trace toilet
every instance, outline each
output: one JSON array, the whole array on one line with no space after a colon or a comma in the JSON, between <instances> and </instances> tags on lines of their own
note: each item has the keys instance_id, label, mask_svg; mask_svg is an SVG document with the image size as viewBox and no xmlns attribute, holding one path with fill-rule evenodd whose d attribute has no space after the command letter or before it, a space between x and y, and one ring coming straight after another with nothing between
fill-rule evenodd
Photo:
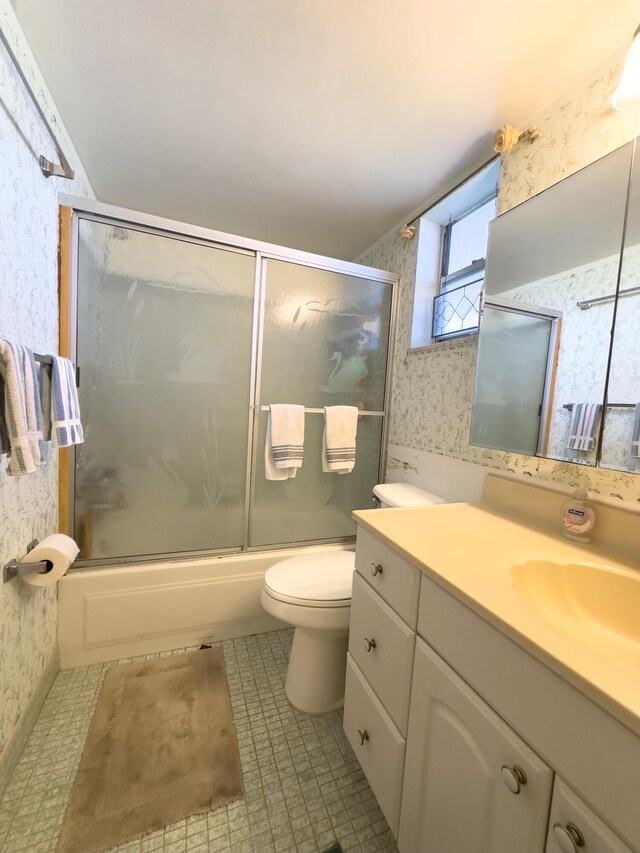
<instances>
[{"instance_id":1,"label":"toilet","mask_svg":"<svg viewBox=\"0 0 640 853\"><path fill-rule=\"evenodd\" d=\"M355 568L355 552L347 550L335 550L294 557L278 562L266 571L261 597L263 609L280 620L296 627L285 682L285 693L290 703L300 711L312 714L327 713L343 706L353 572ZM448 502L445 498L405 483L377 484L372 491L381 508L428 506Z\"/></svg>"}]
</instances>

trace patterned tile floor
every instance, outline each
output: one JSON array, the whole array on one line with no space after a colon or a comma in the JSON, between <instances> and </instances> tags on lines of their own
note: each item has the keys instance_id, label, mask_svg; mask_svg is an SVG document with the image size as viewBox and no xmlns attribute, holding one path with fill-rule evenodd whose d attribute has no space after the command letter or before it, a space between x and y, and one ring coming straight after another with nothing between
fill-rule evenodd
<instances>
[{"instance_id":1,"label":"patterned tile floor","mask_svg":"<svg viewBox=\"0 0 640 853\"><path fill-rule=\"evenodd\" d=\"M342 731L342 720L338 713L315 717L298 713L287 703L283 687L292 633L286 630L223 642L223 646L239 744L246 798L202 815L196 815L113 848L110 853L316 853L338 840L346 853L398 853L395 841ZM53 853L96 700L106 673L116 662L60 671L0 803L0 853Z\"/></svg>"}]
</instances>

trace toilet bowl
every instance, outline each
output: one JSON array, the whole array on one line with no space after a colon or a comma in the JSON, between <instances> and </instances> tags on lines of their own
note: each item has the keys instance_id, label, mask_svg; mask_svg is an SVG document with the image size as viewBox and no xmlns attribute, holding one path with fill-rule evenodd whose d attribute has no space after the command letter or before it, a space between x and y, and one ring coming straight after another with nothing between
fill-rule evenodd
<instances>
[{"instance_id":1,"label":"toilet bowl","mask_svg":"<svg viewBox=\"0 0 640 853\"><path fill-rule=\"evenodd\" d=\"M262 595L262 603L265 610L282 621L296 626L285 683L285 693L292 705L299 710L313 714L324 713L341 707L344 699L344 684L353 573L355 566L355 553L351 551L336 551L291 558L278 563L266 571Z\"/></svg>"},{"instance_id":2,"label":"toilet bowl","mask_svg":"<svg viewBox=\"0 0 640 853\"><path fill-rule=\"evenodd\" d=\"M273 616L296 627L285 682L285 693L290 703L300 711L313 714L327 713L343 706L353 573L355 568L355 552L346 550L313 553L280 561L266 571L261 597L263 608ZM423 506L448 502L443 497L406 484L381 484L374 488L374 495L382 507Z\"/></svg>"}]
</instances>

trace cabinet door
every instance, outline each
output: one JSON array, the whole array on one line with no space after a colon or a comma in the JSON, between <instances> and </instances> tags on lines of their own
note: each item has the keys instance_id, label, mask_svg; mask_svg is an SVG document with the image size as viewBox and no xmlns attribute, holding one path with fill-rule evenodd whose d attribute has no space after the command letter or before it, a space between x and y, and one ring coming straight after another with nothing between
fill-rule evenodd
<instances>
[{"instance_id":1,"label":"cabinet door","mask_svg":"<svg viewBox=\"0 0 640 853\"><path fill-rule=\"evenodd\" d=\"M560 779L556 779L553 796L546 853L633 853L630 847L623 843L583 801Z\"/></svg>"},{"instance_id":2,"label":"cabinet door","mask_svg":"<svg viewBox=\"0 0 640 853\"><path fill-rule=\"evenodd\" d=\"M407 744L399 840L400 852L411 853L538 853L544 849L554 773L422 639L417 639Z\"/></svg>"}]
</instances>

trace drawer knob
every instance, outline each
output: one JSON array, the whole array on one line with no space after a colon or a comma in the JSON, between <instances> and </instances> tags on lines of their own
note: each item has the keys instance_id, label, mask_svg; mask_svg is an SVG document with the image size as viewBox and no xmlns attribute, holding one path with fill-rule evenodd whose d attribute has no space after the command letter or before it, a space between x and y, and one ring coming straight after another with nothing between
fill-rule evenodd
<instances>
[{"instance_id":1,"label":"drawer knob","mask_svg":"<svg viewBox=\"0 0 640 853\"><path fill-rule=\"evenodd\" d=\"M369 639L365 637L364 640L366 652L369 653L371 650L376 648L376 640L373 638Z\"/></svg>"},{"instance_id":2,"label":"drawer knob","mask_svg":"<svg viewBox=\"0 0 640 853\"><path fill-rule=\"evenodd\" d=\"M374 577L379 574L383 573L383 568L381 564L377 564L373 562L371 562L370 567L371 575Z\"/></svg>"},{"instance_id":3,"label":"drawer knob","mask_svg":"<svg viewBox=\"0 0 640 853\"><path fill-rule=\"evenodd\" d=\"M520 766L516 765L510 767L506 765L502 765L501 770L501 774L502 778L510 792L516 795L520 793L522 786L526 784L527 780L527 777L524 770Z\"/></svg>"},{"instance_id":4,"label":"drawer knob","mask_svg":"<svg viewBox=\"0 0 640 853\"><path fill-rule=\"evenodd\" d=\"M563 853L577 853L578 849L585 846L585 841L581 832L574 824L569 822L565 825L558 823L554 824L553 829L554 836L559 846Z\"/></svg>"},{"instance_id":5,"label":"drawer knob","mask_svg":"<svg viewBox=\"0 0 640 853\"><path fill-rule=\"evenodd\" d=\"M364 731L358 730L358 734L360 737L360 741L361 745L364 745L365 741L369 741L369 736L367 730L365 729Z\"/></svg>"}]
</instances>

